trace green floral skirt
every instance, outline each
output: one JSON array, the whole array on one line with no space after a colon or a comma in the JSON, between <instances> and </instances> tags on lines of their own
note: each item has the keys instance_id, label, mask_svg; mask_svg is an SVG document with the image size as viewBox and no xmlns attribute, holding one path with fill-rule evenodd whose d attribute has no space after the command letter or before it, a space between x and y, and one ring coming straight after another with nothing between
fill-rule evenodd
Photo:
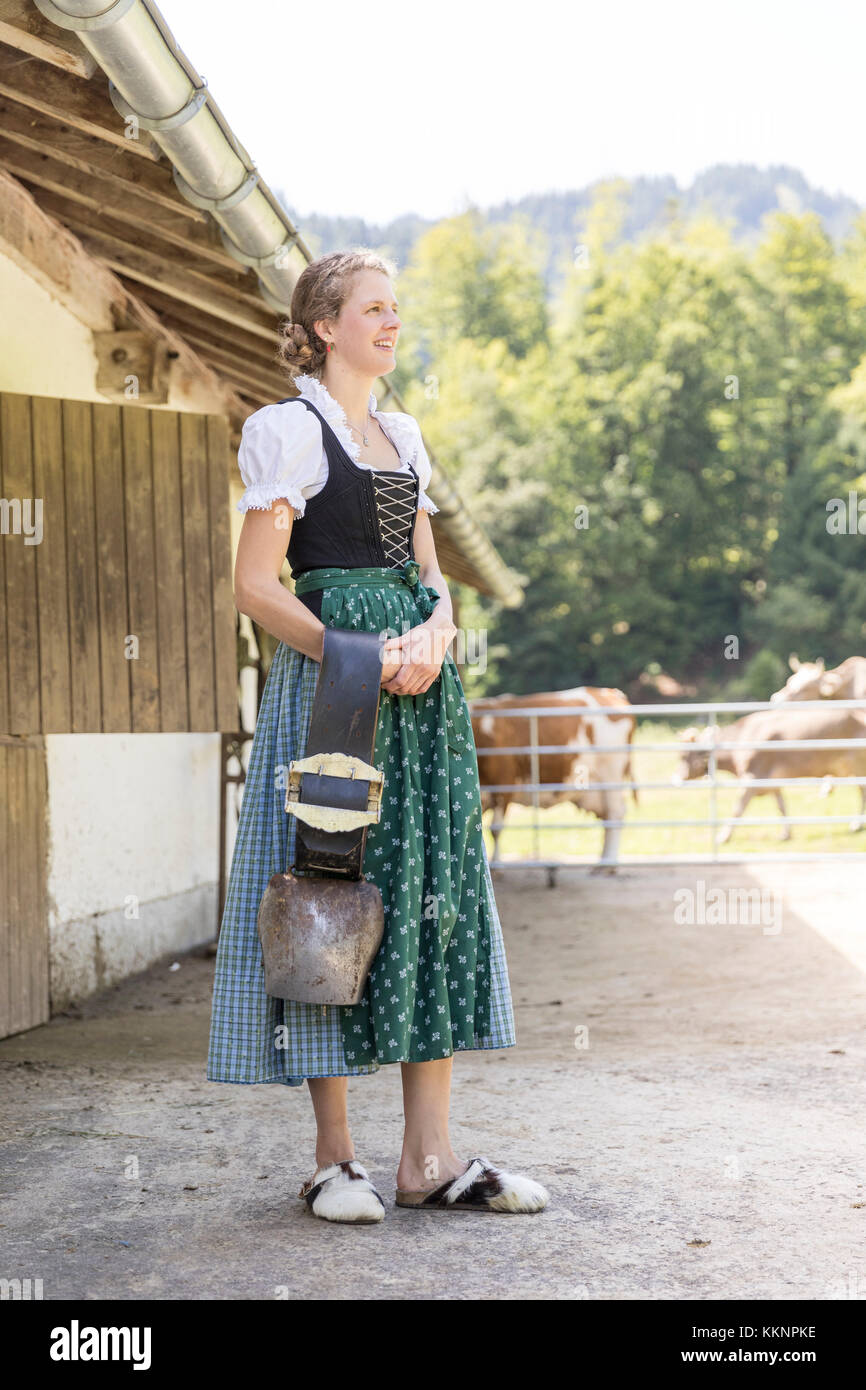
<instances>
[{"instance_id":1,"label":"green floral skirt","mask_svg":"<svg viewBox=\"0 0 866 1390\"><path fill-rule=\"evenodd\" d=\"M478 768L469 714L457 669L449 653L428 692L404 697L382 690L373 761L384 770L381 818L367 833L363 875L381 890L386 927L362 1000L356 1005L317 1006L266 996L257 921L258 906L270 877L293 863L296 821L283 810L289 762L304 755L320 663L281 643L271 663L251 751L216 958L207 1077L217 1082L302 1084L307 1077L372 1073L387 1062L434 1060L464 1049L512 1047L516 1042L504 945L482 831ZM398 568L313 569L298 577L296 593L323 588L321 620L333 626L398 635L427 619L439 595L419 582L417 561Z\"/></svg>"}]
</instances>

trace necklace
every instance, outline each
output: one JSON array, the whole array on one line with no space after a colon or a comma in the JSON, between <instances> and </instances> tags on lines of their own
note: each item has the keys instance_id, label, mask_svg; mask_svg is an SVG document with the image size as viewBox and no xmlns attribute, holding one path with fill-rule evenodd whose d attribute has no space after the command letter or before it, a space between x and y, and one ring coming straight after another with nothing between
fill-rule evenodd
<instances>
[{"instance_id":1,"label":"necklace","mask_svg":"<svg viewBox=\"0 0 866 1390\"><path fill-rule=\"evenodd\" d=\"M366 425L364 430L354 425L349 420L350 427L362 435L363 446L369 446L369 440L366 431ZM367 414L367 426L369 425L370 417L369 408Z\"/></svg>"}]
</instances>

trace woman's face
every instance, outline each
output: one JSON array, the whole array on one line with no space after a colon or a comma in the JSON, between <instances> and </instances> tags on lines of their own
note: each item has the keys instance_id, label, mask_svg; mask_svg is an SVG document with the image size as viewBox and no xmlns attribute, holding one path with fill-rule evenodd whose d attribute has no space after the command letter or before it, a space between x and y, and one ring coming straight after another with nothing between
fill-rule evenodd
<instances>
[{"instance_id":1,"label":"woman's face","mask_svg":"<svg viewBox=\"0 0 866 1390\"><path fill-rule=\"evenodd\" d=\"M342 366L373 378L387 374L396 366L395 349L401 321L397 313L397 301L388 276L381 271L367 269L355 274L351 291L340 312L338 319L331 324L334 347L332 355Z\"/></svg>"}]
</instances>

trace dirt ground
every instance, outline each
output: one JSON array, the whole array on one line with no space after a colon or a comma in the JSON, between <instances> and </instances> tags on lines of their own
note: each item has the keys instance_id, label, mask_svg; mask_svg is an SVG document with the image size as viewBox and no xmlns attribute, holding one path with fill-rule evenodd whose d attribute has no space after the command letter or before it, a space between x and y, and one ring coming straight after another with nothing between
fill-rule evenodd
<instances>
[{"instance_id":1,"label":"dirt ground","mask_svg":"<svg viewBox=\"0 0 866 1390\"><path fill-rule=\"evenodd\" d=\"M208 1083L204 1073L213 960L205 950L163 964L35 1030L0 1042L3 1131L0 1149L0 1277L42 1278L45 1299L616 1299L866 1298L866 1176L862 1123L866 1069L866 934L862 869L857 864L626 868L609 878L566 869L550 889L541 870L507 870L494 876L514 995L518 1047L455 1058L452 1112L455 1149L539 1178L552 1192L550 1207L533 1216L413 1213L390 1206L401 1137L400 1072L395 1065L349 1083L356 1150L386 1199L386 1218L379 1226L332 1226L309 1215L295 1193L313 1168L314 1127L307 1089ZM710 923L678 920L676 894L700 881L711 888L760 888L783 909L773 922Z\"/></svg>"}]
</instances>

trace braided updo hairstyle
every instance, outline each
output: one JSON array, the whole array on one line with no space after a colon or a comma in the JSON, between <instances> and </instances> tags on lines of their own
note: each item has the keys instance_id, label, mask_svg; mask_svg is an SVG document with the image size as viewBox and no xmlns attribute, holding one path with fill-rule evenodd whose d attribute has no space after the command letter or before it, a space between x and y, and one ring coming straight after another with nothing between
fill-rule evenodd
<instances>
[{"instance_id":1,"label":"braided updo hairstyle","mask_svg":"<svg viewBox=\"0 0 866 1390\"><path fill-rule=\"evenodd\" d=\"M353 277L365 268L381 271L393 279L397 269L387 258L363 246L346 252L334 252L319 258L307 265L295 284L291 305L291 317L280 322L277 355L278 363L293 377L302 373L320 378L327 355L327 345L314 329L313 322L324 319L336 319L351 291Z\"/></svg>"}]
</instances>

